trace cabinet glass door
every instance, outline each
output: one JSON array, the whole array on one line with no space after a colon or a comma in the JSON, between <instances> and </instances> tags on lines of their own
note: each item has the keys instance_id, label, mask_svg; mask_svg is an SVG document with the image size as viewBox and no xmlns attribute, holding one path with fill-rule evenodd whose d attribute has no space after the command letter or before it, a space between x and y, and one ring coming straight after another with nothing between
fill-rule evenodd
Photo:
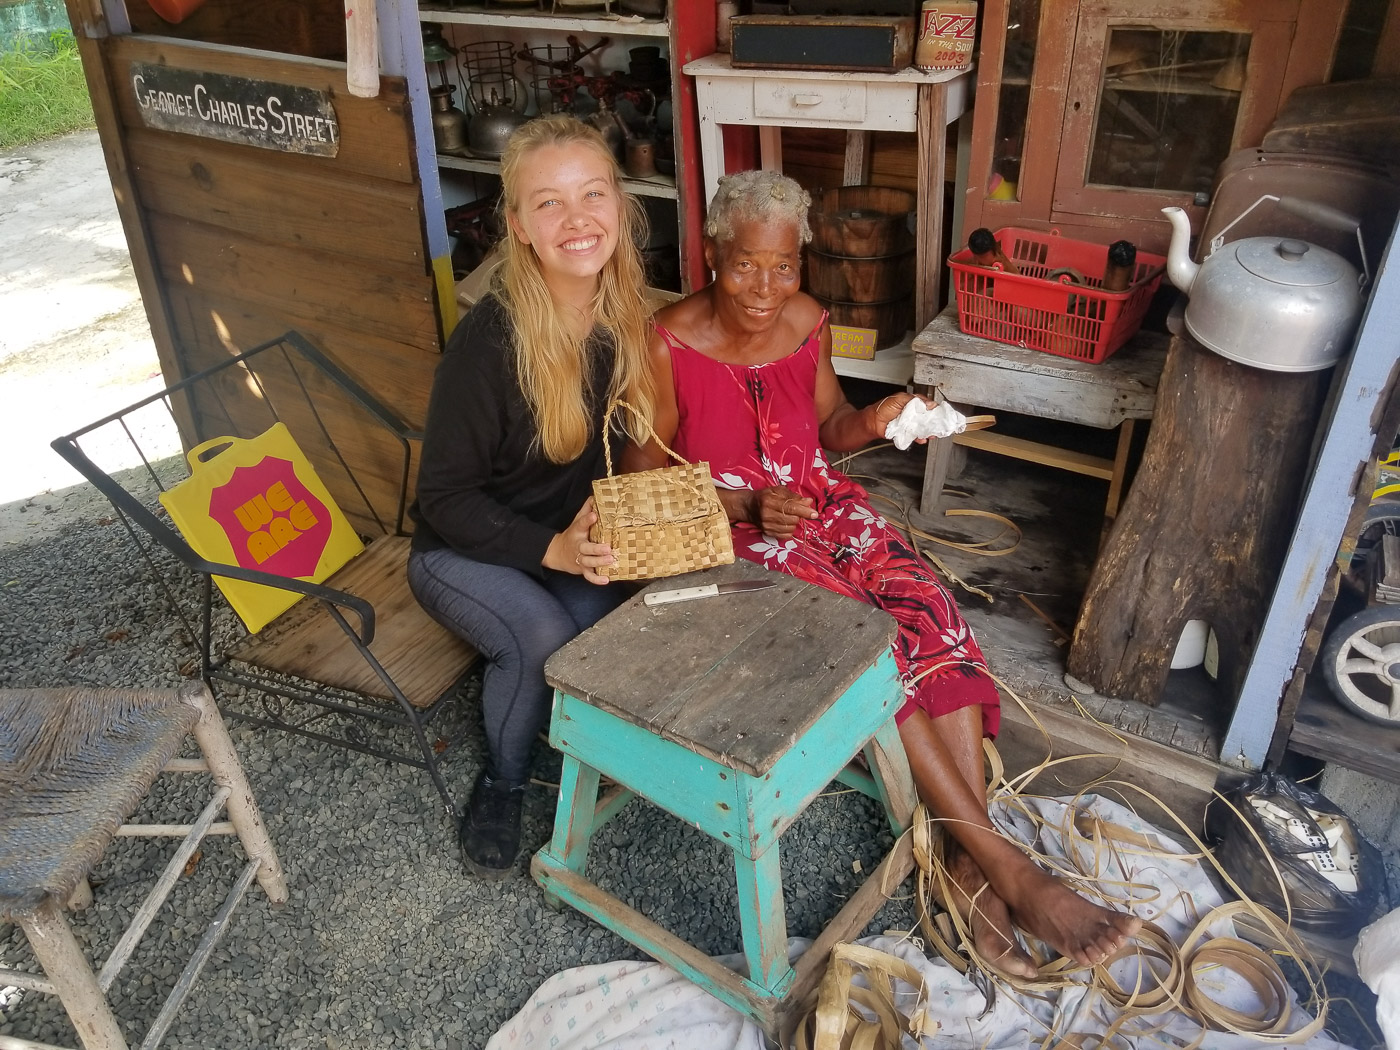
<instances>
[{"instance_id":1,"label":"cabinet glass door","mask_svg":"<svg viewBox=\"0 0 1400 1050\"><path fill-rule=\"evenodd\" d=\"M1007 0L1006 25L1001 79L997 99L997 120L991 168L986 193L989 198L999 200L1020 200L1019 188L1026 142L1026 128L1039 32L1040 0Z\"/></svg>"},{"instance_id":2,"label":"cabinet glass door","mask_svg":"<svg viewBox=\"0 0 1400 1050\"><path fill-rule=\"evenodd\" d=\"M1170 231L1159 215L1163 206L1183 207L1195 226L1203 219L1219 165L1236 149L1257 144L1277 111L1293 42L1300 0L1179 0L1160 13L1144 17L1136 0L1100 0L1091 6L1081 4L1069 73L1050 218L1070 226L1082 221L1113 234L1122 229L1147 238L1137 243L1153 252L1165 247Z\"/></svg>"},{"instance_id":3,"label":"cabinet glass door","mask_svg":"<svg viewBox=\"0 0 1400 1050\"><path fill-rule=\"evenodd\" d=\"M1096 117L1083 181L1091 185L1208 195L1216 170L1229 152L1239 112L1249 54L1250 36L1240 33L1115 27L1110 31L1099 84Z\"/></svg>"}]
</instances>

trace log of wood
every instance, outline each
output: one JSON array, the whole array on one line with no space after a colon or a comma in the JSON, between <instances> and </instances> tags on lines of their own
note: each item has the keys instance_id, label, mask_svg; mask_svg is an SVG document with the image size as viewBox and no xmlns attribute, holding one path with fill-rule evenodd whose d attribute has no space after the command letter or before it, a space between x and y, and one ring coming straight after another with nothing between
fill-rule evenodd
<instances>
[{"instance_id":1,"label":"log of wood","mask_svg":"<svg viewBox=\"0 0 1400 1050\"><path fill-rule=\"evenodd\" d=\"M1069 672L1105 695L1154 705L1159 703L1180 631L1189 619L1204 619L1215 629L1220 655L1218 680L1226 697L1238 696L1292 533L1330 370L1300 374L1278 373L1242 366L1204 349L1187 335L1173 338L1158 389L1152 428L1139 472L1091 576L1068 658Z\"/></svg>"}]
</instances>

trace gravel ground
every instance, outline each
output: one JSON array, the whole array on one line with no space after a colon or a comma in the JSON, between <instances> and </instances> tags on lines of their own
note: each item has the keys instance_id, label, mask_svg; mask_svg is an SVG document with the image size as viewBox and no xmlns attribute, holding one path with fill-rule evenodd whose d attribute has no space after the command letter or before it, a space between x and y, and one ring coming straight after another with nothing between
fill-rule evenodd
<instances>
[{"instance_id":1,"label":"gravel ground","mask_svg":"<svg viewBox=\"0 0 1400 1050\"><path fill-rule=\"evenodd\" d=\"M238 726L232 732L288 875L291 900L272 908L255 883L164 1045L171 1048L479 1048L547 976L565 967L639 956L634 949L575 911L551 911L520 859L517 876L493 884L463 873L452 833L426 773L271 730ZM139 562L124 529L99 518L30 543L0 549L0 686L174 685L192 652ZM599 881L708 952L739 951L732 867L721 847L642 802L634 802L595 839L592 862ZM891 844L874 805L857 794L819 798L782 842L790 934L813 936L862 879L851 870L857 858L867 872ZM240 864L241 852L227 839L209 839L193 872L181 882L112 990L111 999L129 1040L138 1044ZM113 844L94 873L95 905L73 919L74 931L90 958L104 958L174 847L170 842L125 839ZM74 1035L56 999L10 993L0 1014L0 1033L73 1046ZM480 683L471 680L449 716L466 741L446 757L444 774L464 793L481 764L475 695ZM142 820L173 823L198 810L197 778L163 777L139 812ZM555 793L539 785L527 793L524 836L531 849L543 843L551 826ZM0 965L32 968L28 946L18 929L0 926ZM908 901L893 901L869 927L872 933L913 922ZM558 758L539 747L535 775L553 781Z\"/></svg>"}]
</instances>

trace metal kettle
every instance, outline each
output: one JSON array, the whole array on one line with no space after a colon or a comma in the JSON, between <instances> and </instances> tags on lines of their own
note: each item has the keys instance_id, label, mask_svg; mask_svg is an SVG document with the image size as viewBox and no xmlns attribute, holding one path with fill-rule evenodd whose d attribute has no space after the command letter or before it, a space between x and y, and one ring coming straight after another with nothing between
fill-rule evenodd
<instances>
[{"instance_id":1,"label":"metal kettle","mask_svg":"<svg viewBox=\"0 0 1400 1050\"><path fill-rule=\"evenodd\" d=\"M1263 202L1272 200L1282 209L1325 226L1357 234L1361 261L1367 263L1359 225L1352 216L1315 202L1266 194L1234 219L1212 240L1210 253L1200 265L1189 259L1189 220L1179 207L1162 208L1173 227L1166 272L1172 284L1191 297L1185 311L1185 327L1202 346L1240 363L1271 371L1308 372L1332 366L1348 351L1370 277L1368 268L1363 276L1341 255L1305 241L1275 236L1254 236L1225 244L1224 234Z\"/></svg>"},{"instance_id":2,"label":"metal kettle","mask_svg":"<svg viewBox=\"0 0 1400 1050\"><path fill-rule=\"evenodd\" d=\"M478 105L468 124L467 135L467 148L470 153L478 157L495 159L501 156L510 137L516 128L525 122L525 118L517 112L515 104L509 101L493 101Z\"/></svg>"},{"instance_id":3,"label":"metal kettle","mask_svg":"<svg viewBox=\"0 0 1400 1050\"><path fill-rule=\"evenodd\" d=\"M507 74L494 73L481 75L473 79L468 91L474 112L468 123L467 134L467 149L473 156L498 160L513 132L527 121L523 113L527 103L523 89L516 78Z\"/></svg>"}]
</instances>

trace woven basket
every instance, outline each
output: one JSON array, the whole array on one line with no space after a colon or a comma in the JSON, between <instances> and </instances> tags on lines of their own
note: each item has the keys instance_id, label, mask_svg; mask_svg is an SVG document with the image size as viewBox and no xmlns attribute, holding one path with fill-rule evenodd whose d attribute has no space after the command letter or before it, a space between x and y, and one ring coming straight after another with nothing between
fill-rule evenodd
<instances>
[{"instance_id":1,"label":"woven basket","mask_svg":"<svg viewBox=\"0 0 1400 1050\"><path fill-rule=\"evenodd\" d=\"M734 562L730 524L717 495L707 462L701 462L614 476L609 440L612 413L619 405L632 410L624 401L613 401L606 412L603 425L607 477L592 482L598 519L589 532L591 541L609 544L617 559L616 565L597 571L613 580L635 580L667 577ZM682 459L663 444L643 419L652 436L673 459Z\"/></svg>"}]
</instances>

